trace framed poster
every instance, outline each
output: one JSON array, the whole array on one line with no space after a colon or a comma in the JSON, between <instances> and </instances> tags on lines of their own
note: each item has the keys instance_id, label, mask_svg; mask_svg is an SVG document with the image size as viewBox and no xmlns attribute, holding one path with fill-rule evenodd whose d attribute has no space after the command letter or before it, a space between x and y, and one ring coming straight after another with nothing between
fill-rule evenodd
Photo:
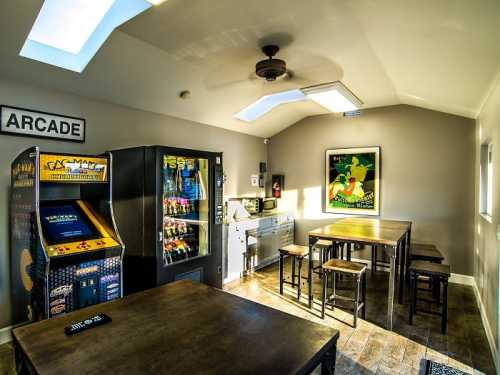
<instances>
[{"instance_id":1,"label":"framed poster","mask_svg":"<svg viewBox=\"0 0 500 375\"><path fill-rule=\"evenodd\" d=\"M368 147L364 148L356 148L326 150L325 196L325 211L329 213L354 214L361 215L379 215L380 191L380 147Z\"/></svg>"}]
</instances>

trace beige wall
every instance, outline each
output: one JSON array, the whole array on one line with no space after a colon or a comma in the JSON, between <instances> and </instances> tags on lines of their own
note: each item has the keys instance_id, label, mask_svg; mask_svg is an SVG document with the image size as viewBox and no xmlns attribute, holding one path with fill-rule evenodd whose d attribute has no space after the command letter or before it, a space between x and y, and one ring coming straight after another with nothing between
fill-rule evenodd
<instances>
[{"instance_id":1,"label":"beige wall","mask_svg":"<svg viewBox=\"0 0 500 375\"><path fill-rule=\"evenodd\" d=\"M279 206L297 211L296 241L306 244L308 230L329 222L336 216L322 213L325 150L331 148L381 146L381 216L385 218L406 219L414 222L413 240L436 243L444 254L454 273L473 275L474 186L471 182L474 177L474 120L404 105L365 110L360 117L346 118L334 114L307 118L271 138L268 155L271 172L285 174L285 194Z\"/></svg>"},{"instance_id":2,"label":"beige wall","mask_svg":"<svg viewBox=\"0 0 500 375\"><path fill-rule=\"evenodd\" d=\"M475 243L475 250L474 275L483 304L485 308L490 328L497 342L498 308L499 274L498 261L499 242L497 236L497 229L500 222L500 99L500 80L498 80L483 108L477 120L476 133L476 205L475 216L476 220ZM493 216L491 222L479 215L479 153L481 144L493 142L493 164L494 168L493 195Z\"/></svg>"},{"instance_id":3,"label":"beige wall","mask_svg":"<svg viewBox=\"0 0 500 375\"><path fill-rule=\"evenodd\" d=\"M20 151L37 144L42 150L83 153L99 153L106 150L137 145L149 145L156 144L224 152L224 169L227 175L225 195L256 194L261 190L250 187L250 174L259 172L259 161L267 161L267 151L262 139L184 120L123 107L19 84L9 81L0 80L0 104L16 106L85 118L87 122L87 140L85 144L79 144L0 135L0 328L10 324L9 280L8 217L8 190L10 182L10 163Z\"/></svg>"}]
</instances>

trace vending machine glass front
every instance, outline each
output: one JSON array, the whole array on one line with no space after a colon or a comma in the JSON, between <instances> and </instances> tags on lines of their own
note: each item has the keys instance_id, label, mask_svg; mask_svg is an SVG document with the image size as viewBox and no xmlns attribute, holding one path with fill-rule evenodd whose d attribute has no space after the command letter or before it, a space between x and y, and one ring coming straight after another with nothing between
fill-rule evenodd
<instances>
[{"instance_id":1,"label":"vending machine glass front","mask_svg":"<svg viewBox=\"0 0 500 375\"><path fill-rule=\"evenodd\" d=\"M163 155L163 260L165 266L198 257L208 255L210 251L209 246L209 163L208 159L183 157L171 155Z\"/></svg>"}]
</instances>

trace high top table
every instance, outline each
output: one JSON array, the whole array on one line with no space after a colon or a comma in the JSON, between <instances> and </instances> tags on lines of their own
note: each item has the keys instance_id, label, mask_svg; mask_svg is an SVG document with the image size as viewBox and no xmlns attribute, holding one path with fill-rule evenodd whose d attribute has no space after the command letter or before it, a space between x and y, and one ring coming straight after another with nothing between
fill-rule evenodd
<instances>
[{"instance_id":1,"label":"high top table","mask_svg":"<svg viewBox=\"0 0 500 375\"><path fill-rule=\"evenodd\" d=\"M207 286L183 280L131 295L119 300L93 306L55 318L16 328L13 332L17 362L27 374L111 374L115 375L164 374L309 374L321 363L322 374L333 374L335 369L336 343L340 333L335 329L308 321ZM99 313L104 313L112 317L112 322L69 336L64 334L64 327Z\"/></svg>"},{"instance_id":2,"label":"high top table","mask_svg":"<svg viewBox=\"0 0 500 375\"><path fill-rule=\"evenodd\" d=\"M325 239L329 239L335 242L343 242L356 243L364 245L375 245L383 247L386 251L390 258L390 271L388 297L387 328L392 331L392 323L396 273L396 258L399 257L401 269L399 295L399 302L402 304L404 283L404 275L407 255L411 234L411 222L407 221L391 220L385 220L369 218L355 218L346 218L337 220L333 223L313 230L309 232L309 246L310 252L309 259L312 259L312 248L317 240L321 238ZM312 307L313 297L312 284L312 263L310 260L309 265L309 306Z\"/></svg>"}]
</instances>

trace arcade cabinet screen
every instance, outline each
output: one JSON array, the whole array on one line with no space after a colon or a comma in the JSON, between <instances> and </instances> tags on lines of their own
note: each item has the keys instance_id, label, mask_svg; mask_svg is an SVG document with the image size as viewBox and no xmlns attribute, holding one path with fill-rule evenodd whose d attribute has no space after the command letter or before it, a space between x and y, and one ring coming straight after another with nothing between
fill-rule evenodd
<instances>
[{"instance_id":1,"label":"arcade cabinet screen","mask_svg":"<svg viewBox=\"0 0 500 375\"><path fill-rule=\"evenodd\" d=\"M40 207L40 211L44 232L48 240L52 243L58 243L69 242L88 239L95 238L95 230L91 229L90 223L83 219L83 213L78 210L71 204L66 204L58 206L50 206Z\"/></svg>"}]
</instances>

